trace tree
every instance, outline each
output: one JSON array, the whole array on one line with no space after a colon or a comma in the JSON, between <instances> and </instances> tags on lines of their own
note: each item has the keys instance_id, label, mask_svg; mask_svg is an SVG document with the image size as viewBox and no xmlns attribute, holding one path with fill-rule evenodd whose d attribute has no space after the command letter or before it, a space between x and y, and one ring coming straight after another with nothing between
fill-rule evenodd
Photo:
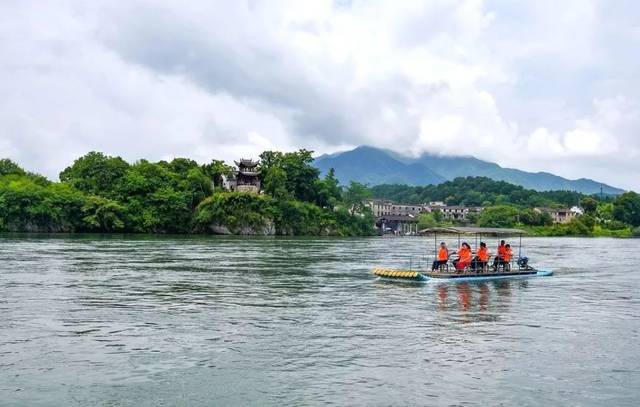
<instances>
[{"instance_id":1,"label":"tree","mask_svg":"<svg viewBox=\"0 0 640 407\"><path fill-rule=\"evenodd\" d=\"M292 198L286 186L287 184L287 174L282 168L278 167L273 167L266 171L266 175L264 176L263 187L265 193L276 199L281 200L285 200Z\"/></svg>"},{"instance_id":2,"label":"tree","mask_svg":"<svg viewBox=\"0 0 640 407\"><path fill-rule=\"evenodd\" d=\"M633 226L640 226L640 195L631 191L622 194L615 199L613 203L613 217L615 219Z\"/></svg>"},{"instance_id":3,"label":"tree","mask_svg":"<svg viewBox=\"0 0 640 407\"><path fill-rule=\"evenodd\" d=\"M437 226L438 222L436 221L434 216L433 213L423 213L419 215L418 220L418 228L420 229L424 229Z\"/></svg>"},{"instance_id":4,"label":"tree","mask_svg":"<svg viewBox=\"0 0 640 407\"><path fill-rule=\"evenodd\" d=\"M115 201L105 198L97 196L90 196L83 206L82 211L84 215L83 220L86 229L96 231L109 232L121 230L125 227L124 218L125 208Z\"/></svg>"},{"instance_id":5,"label":"tree","mask_svg":"<svg viewBox=\"0 0 640 407\"><path fill-rule=\"evenodd\" d=\"M316 180L316 195L315 202L320 206L326 208L333 208L341 198L342 192L339 186L339 181L335 175L335 171L332 167L322 181L321 179Z\"/></svg>"},{"instance_id":6,"label":"tree","mask_svg":"<svg viewBox=\"0 0 640 407\"><path fill-rule=\"evenodd\" d=\"M202 166L202 171L211 179L213 183L216 188L221 188L223 181L223 177L230 177L233 173L233 167L228 165L222 160L212 160L211 163Z\"/></svg>"},{"instance_id":7,"label":"tree","mask_svg":"<svg viewBox=\"0 0 640 407\"><path fill-rule=\"evenodd\" d=\"M512 227L516 224L518 217L518 210L512 206L500 205L501 206L496 206L485 208L482 212L479 219L479 225L483 227Z\"/></svg>"},{"instance_id":8,"label":"tree","mask_svg":"<svg viewBox=\"0 0 640 407\"><path fill-rule=\"evenodd\" d=\"M261 161L260 168L264 181L269 177L269 173L275 168L279 168L286 173L286 178L285 187L289 194L294 198L302 201L311 202L317 202L318 196L318 188L321 186L316 182L319 178L320 171L312 165L314 160L312 156L312 151L302 149L296 152L283 153L270 151L263 152L260 156Z\"/></svg>"},{"instance_id":9,"label":"tree","mask_svg":"<svg viewBox=\"0 0 640 407\"><path fill-rule=\"evenodd\" d=\"M130 165L119 157L111 157L99 152L91 152L75 160L72 166L68 167L60 173L60 180L70 184L81 191L96 195L108 196L112 196L117 187L117 183L127 172Z\"/></svg>"},{"instance_id":10,"label":"tree","mask_svg":"<svg viewBox=\"0 0 640 407\"><path fill-rule=\"evenodd\" d=\"M614 207L613 203L600 203L597 208L596 211L596 215L598 219L602 222L613 220L613 211Z\"/></svg>"},{"instance_id":11,"label":"tree","mask_svg":"<svg viewBox=\"0 0 640 407\"><path fill-rule=\"evenodd\" d=\"M344 191L343 196L343 200L344 202L352 213L360 213L364 210L365 206L365 200L371 199L372 195L371 190L368 189L367 186L357 182L351 181L349 187Z\"/></svg>"},{"instance_id":12,"label":"tree","mask_svg":"<svg viewBox=\"0 0 640 407\"><path fill-rule=\"evenodd\" d=\"M13 174L18 175L25 175L26 173L19 165L9 159L0 159L0 176Z\"/></svg>"},{"instance_id":13,"label":"tree","mask_svg":"<svg viewBox=\"0 0 640 407\"><path fill-rule=\"evenodd\" d=\"M591 197L586 197L580 200L580 206L584 211L587 214L594 214L598 206L598 201Z\"/></svg>"}]
</instances>

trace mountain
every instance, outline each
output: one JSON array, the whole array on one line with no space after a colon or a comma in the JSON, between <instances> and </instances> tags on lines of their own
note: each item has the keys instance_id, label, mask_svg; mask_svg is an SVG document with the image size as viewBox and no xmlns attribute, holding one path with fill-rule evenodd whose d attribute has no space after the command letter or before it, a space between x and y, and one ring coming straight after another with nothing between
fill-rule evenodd
<instances>
[{"instance_id":1,"label":"mountain","mask_svg":"<svg viewBox=\"0 0 640 407\"><path fill-rule=\"evenodd\" d=\"M315 166L325 173L333 167L341 184L348 184L351 180L371 185L382 184L402 184L417 185L438 184L447 180L439 175L422 163L418 162L404 162L395 158L387 151L366 146L362 146L350 151L321 156L315 159Z\"/></svg>"},{"instance_id":2,"label":"mountain","mask_svg":"<svg viewBox=\"0 0 640 407\"><path fill-rule=\"evenodd\" d=\"M314 163L324 174L331 168L335 168L336 174L343 186L352 181L373 185L399 183L397 184L420 185L437 184L457 177L472 176L483 176L496 180L504 181L538 191L551 190L569 190L589 194L600 193L601 189L606 194L622 194L624 190L584 178L571 180L546 172L530 172L504 167L469 156L444 156L425 154L417 158L406 157L390 151L367 146L360 146L354 150L319 156Z\"/></svg>"}]
</instances>

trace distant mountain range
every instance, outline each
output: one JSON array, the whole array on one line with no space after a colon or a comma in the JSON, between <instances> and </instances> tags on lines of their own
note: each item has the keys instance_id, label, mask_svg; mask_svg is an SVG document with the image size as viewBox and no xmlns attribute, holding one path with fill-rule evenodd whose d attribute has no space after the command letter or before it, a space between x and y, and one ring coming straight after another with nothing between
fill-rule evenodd
<instances>
[{"instance_id":1,"label":"distant mountain range","mask_svg":"<svg viewBox=\"0 0 640 407\"><path fill-rule=\"evenodd\" d=\"M508 168L469 156L444 156L425 154L417 158L411 158L389 151L367 146L360 146L353 150L320 156L316 158L314 165L324 173L333 167L341 184L347 185L351 180L371 185L388 184L398 184L419 185L438 184L457 177L474 176L482 176L511 183L539 191L552 190L563 190L576 191L587 194L593 194L602 192L613 195L622 194L624 190L589 179L583 178L571 180L546 172L529 172Z\"/></svg>"}]
</instances>

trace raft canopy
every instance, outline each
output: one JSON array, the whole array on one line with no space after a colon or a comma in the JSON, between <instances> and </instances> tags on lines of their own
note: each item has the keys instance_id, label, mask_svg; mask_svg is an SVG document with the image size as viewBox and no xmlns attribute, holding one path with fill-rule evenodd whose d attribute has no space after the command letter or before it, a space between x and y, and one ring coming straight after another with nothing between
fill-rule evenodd
<instances>
[{"instance_id":1,"label":"raft canopy","mask_svg":"<svg viewBox=\"0 0 640 407\"><path fill-rule=\"evenodd\" d=\"M418 233L422 235L437 234L455 234L462 235L460 234L473 235L488 235L492 236L511 235L519 235L526 234L525 230L513 228L494 228L472 227L455 227L433 227L420 230Z\"/></svg>"}]
</instances>

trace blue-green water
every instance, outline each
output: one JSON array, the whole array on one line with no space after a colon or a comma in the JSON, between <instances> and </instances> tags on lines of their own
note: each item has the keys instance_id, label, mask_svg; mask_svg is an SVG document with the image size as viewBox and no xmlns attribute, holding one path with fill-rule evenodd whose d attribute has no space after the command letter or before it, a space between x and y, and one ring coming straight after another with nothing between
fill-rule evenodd
<instances>
[{"instance_id":1,"label":"blue-green water","mask_svg":"<svg viewBox=\"0 0 640 407\"><path fill-rule=\"evenodd\" d=\"M640 404L640 240L526 238L526 253L535 265L554 267L556 276L482 284L403 284L378 282L369 272L373 266L407 265L409 255L432 250L433 240L420 238L321 239L265 238L99 238L7 237L0 237L0 405L136 405L522 405L632 406Z\"/></svg>"}]
</instances>

